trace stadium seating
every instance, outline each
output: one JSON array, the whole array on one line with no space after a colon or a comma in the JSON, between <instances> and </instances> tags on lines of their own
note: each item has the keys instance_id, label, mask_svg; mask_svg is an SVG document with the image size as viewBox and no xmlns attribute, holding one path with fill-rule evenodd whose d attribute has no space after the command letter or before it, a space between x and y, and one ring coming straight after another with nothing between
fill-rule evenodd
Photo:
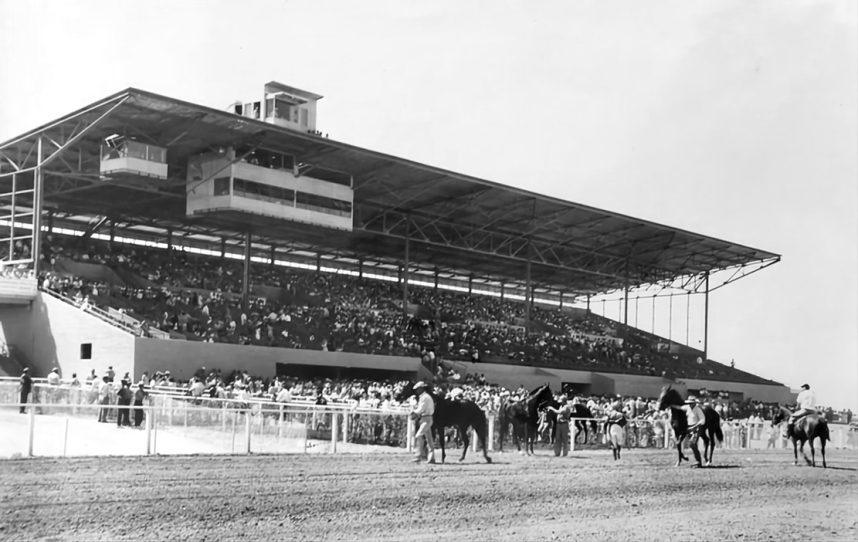
<instances>
[{"instance_id":1,"label":"stadium seating","mask_svg":"<svg viewBox=\"0 0 858 542\"><path fill-rule=\"evenodd\" d=\"M697 362L701 353L688 349L678 354L662 349L666 340L639 330L622 330L618 323L593 314L534 305L527 322L524 302L416 286L409 288L407 311L403 309L402 290L398 283L256 263L251 264L252 301L245 312L241 306L242 262L232 259L65 236L53 236L46 239L46 273L40 278L41 288L54 290L79 302L119 310L142 322L142 334L157 330L190 340L376 354L419 356L431 350L442 359L489 362L661 376L757 382L768 381L708 360Z\"/></svg>"}]
</instances>

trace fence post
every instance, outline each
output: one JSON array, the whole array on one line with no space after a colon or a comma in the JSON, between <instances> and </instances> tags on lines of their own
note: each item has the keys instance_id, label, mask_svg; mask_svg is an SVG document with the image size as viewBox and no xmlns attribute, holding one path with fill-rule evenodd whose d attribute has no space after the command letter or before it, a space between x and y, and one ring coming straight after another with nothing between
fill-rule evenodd
<instances>
[{"instance_id":1,"label":"fence post","mask_svg":"<svg viewBox=\"0 0 858 542\"><path fill-rule=\"evenodd\" d=\"M407 448L406 446L408 452L412 452L414 445L414 435L415 433L414 422L410 415L407 418Z\"/></svg>"},{"instance_id":2,"label":"fence post","mask_svg":"<svg viewBox=\"0 0 858 542\"><path fill-rule=\"evenodd\" d=\"M486 443L488 451L493 451L494 430L495 416L493 415L488 418L488 425L487 438L488 442Z\"/></svg>"},{"instance_id":3,"label":"fence post","mask_svg":"<svg viewBox=\"0 0 858 542\"><path fill-rule=\"evenodd\" d=\"M570 434L570 448L569 448L571 452L575 452L576 448L577 433L576 418L570 418L569 424Z\"/></svg>"},{"instance_id":4,"label":"fence post","mask_svg":"<svg viewBox=\"0 0 858 542\"><path fill-rule=\"evenodd\" d=\"M331 453L337 453L337 443L339 428L339 419L337 411L332 411L331 414L332 418L331 429Z\"/></svg>"},{"instance_id":5,"label":"fence post","mask_svg":"<svg viewBox=\"0 0 858 542\"><path fill-rule=\"evenodd\" d=\"M277 437L278 441L279 441L282 435L282 428L284 421L284 405L281 403L279 406L279 421L277 433Z\"/></svg>"},{"instance_id":6,"label":"fence post","mask_svg":"<svg viewBox=\"0 0 858 542\"><path fill-rule=\"evenodd\" d=\"M471 436L472 452L477 452L478 450L478 436L476 430L472 428L471 431Z\"/></svg>"},{"instance_id":7,"label":"fence post","mask_svg":"<svg viewBox=\"0 0 858 542\"><path fill-rule=\"evenodd\" d=\"M35 425L35 407L31 402L28 415L28 456L33 458L34 427Z\"/></svg>"},{"instance_id":8,"label":"fence post","mask_svg":"<svg viewBox=\"0 0 858 542\"><path fill-rule=\"evenodd\" d=\"M246 444L245 453L250 455L251 451L251 419L250 412L249 410L245 412L245 424Z\"/></svg>"},{"instance_id":9,"label":"fence post","mask_svg":"<svg viewBox=\"0 0 858 542\"><path fill-rule=\"evenodd\" d=\"M66 416L65 421L64 433L63 446L63 457L66 457L67 453L68 432L69 428L69 418L70 417Z\"/></svg>"},{"instance_id":10,"label":"fence post","mask_svg":"<svg viewBox=\"0 0 858 542\"><path fill-rule=\"evenodd\" d=\"M669 431L672 431L672 427L667 423L663 420L662 421L664 429L663 431L664 433L664 449L668 449L669 447L670 439L670 435Z\"/></svg>"},{"instance_id":11,"label":"fence post","mask_svg":"<svg viewBox=\"0 0 858 542\"><path fill-rule=\"evenodd\" d=\"M152 420L152 416L154 411L151 405L148 405L146 410L144 412L145 416L146 428L145 426L146 434L146 455L151 455L151 438Z\"/></svg>"}]
</instances>

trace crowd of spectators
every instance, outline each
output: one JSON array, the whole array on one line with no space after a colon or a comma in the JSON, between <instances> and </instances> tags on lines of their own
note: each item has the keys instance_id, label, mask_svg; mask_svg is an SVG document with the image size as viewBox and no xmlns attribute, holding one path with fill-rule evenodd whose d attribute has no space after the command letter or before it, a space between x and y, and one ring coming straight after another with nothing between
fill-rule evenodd
<instances>
[{"instance_id":1,"label":"crowd of spectators","mask_svg":"<svg viewBox=\"0 0 858 542\"><path fill-rule=\"evenodd\" d=\"M622 332L614 322L595 315L534 305L529 308L521 301L412 285L405 304L399 283L262 264L251 263L250 278L254 288L249 304L243 307L241 291L242 263L233 259L88 239L49 236L45 243L47 273L41 277L41 287L59 292L84 306L110 307L125 312L141 322L141 333L157 330L188 340L418 357L430 351L442 359L517 364L630 373L657 376L748 380L755 377L705 359L696 364L693 356L662 351L656 338ZM66 262L100 264L98 269L75 267Z\"/></svg>"}]
</instances>

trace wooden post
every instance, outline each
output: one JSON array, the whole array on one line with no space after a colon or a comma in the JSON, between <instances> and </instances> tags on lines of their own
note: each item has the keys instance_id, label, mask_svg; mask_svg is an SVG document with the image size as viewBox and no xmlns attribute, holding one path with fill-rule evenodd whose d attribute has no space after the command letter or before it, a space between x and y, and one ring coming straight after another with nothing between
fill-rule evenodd
<instances>
[{"instance_id":1,"label":"wooden post","mask_svg":"<svg viewBox=\"0 0 858 542\"><path fill-rule=\"evenodd\" d=\"M28 417L28 456L33 458L34 427L35 425L35 408L31 403L29 408Z\"/></svg>"},{"instance_id":2,"label":"wooden post","mask_svg":"<svg viewBox=\"0 0 858 542\"><path fill-rule=\"evenodd\" d=\"M331 430L331 453L337 453L337 444L339 428L338 412L334 411L330 413L332 417Z\"/></svg>"},{"instance_id":3,"label":"wooden post","mask_svg":"<svg viewBox=\"0 0 858 542\"><path fill-rule=\"evenodd\" d=\"M250 455L251 451L251 418L249 409L245 413L245 435L246 439L245 453Z\"/></svg>"},{"instance_id":4,"label":"wooden post","mask_svg":"<svg viewBox=\"0 0 858 542\"><path fill-rule=\"evenodd\" d=\"M153 411L150 405L144 412L146 417L145 420L146 424L145 428L146 432L146 455L151 455L151 445L152 415Z\"/></svg>"}]
</instances>

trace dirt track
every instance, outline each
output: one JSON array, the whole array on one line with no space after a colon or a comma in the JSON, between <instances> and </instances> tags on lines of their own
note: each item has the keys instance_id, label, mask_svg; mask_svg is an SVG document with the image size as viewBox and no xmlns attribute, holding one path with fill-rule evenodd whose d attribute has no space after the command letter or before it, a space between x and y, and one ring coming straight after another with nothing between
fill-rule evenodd
<instances>
[{"instance_id":1,"label":"dirt track","mask_svg":"<svg viewBox=\"0 0 858 542\"><path fill-rule=\"evenodd\" d=\"M490 539L547 540L584 536L592 540L803 540L858 539L858 453L831 449L828 470L792 466L788 452L719 452L715 456L721 468L697 469L671 467L672 454L662 451L631 451L616 465L608 452L584 452L559 460L544 451L532 459L514 454L495 454L495 463L489 466L469 457L467 464L413 465L407 456L307 456L157 457L11 460L0 462L0 540L177 540L293 539L384 540ZM794 519L793 510L803 509L802 519Z\"/></svg>"}]
</instances>

